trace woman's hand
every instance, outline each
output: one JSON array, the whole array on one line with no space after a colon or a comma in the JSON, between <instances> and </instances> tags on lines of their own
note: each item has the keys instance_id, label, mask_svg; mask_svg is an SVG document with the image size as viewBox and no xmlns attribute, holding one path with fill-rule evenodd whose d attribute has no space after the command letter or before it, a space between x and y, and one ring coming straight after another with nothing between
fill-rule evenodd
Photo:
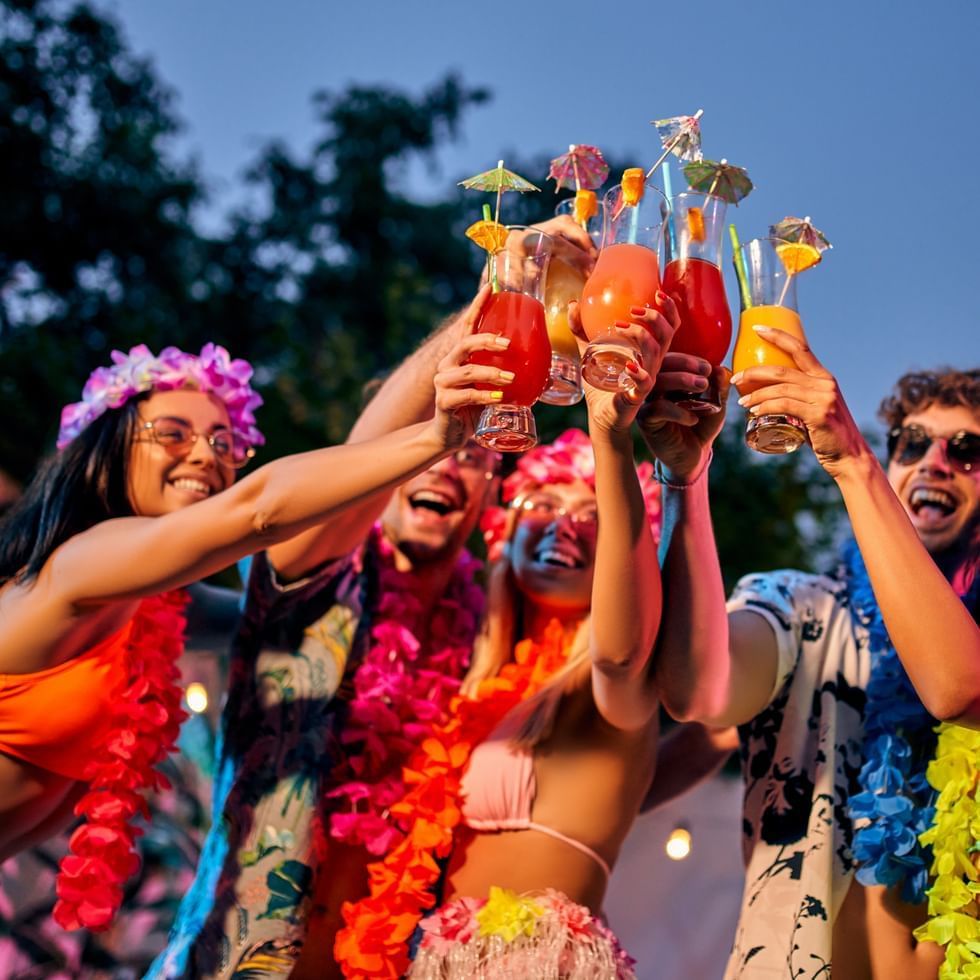
<instances>
[{"instance_id":1,"label":"woman's hand","mask_svg":"<svg viewBox=\"0 0 980 980\"><path fill-rule=\"evenodd\" d=\"M627 364L624 374L626 383L617 392L608 392L586 384L585 391L592 432L624 432L628 431L645 399L652 391L663 360L677 326L676 311L668 298L662 294L657 295L662 304L661 309L646 307L632 307L630 322L619 321L613 326L624 338L630 340L637 351L637 357ZM568 306L569 323L578 340L581 351L585 345L579 314L578 304L573 302Z\"/></svg>"},{"instance_id":2,"label":"woman's hand","mask_svg":"<svg viewBox=\"0 0 980 980\"><path fill-rule=\"evenodd\" d=\"M499 354L506 350L511 339L490 333L472 333L459 340L446 356L440 361L434 378L435 392L435 412L433 423L436 433L446 450L461 448L472 435L479 414L484 406L502 402L505 389L514 379L514 374L496 367L470 363L469 356L478 351L489 351ZM479 390L473 386L478 384L484 387Z\"/></svg>"},{"instance_id":3,"label":"woman's hand","mask_svg":"<svg viewBox=\"0 0 980 980\"><path fill-rule=\"evenodd\" d=\"M728 369L721 367L715 368L706 360L690 355L667 352L652 394L638 414L639 427L650 452L661 461L670 482L685 483L694 480L706 465L712 444L723 428L730 381ZM672 391L702 391L708 389L709 379L713 379L720 398L721 411L710 415L697 415L665 397Z\"/></svg>"},{"instance_id":4,"label":"woman's hand","mask_svg":"<svg viewBox=\"0 0 980 980\"><path fill-rule=\"evenodd\" d=\"M791 355L796 365L796 369L779 366L756 366L739 373L732 380L741 386L755 389L738 400L753 416L768 414L791 414L802 420L806 427L808 439L821 466L834 478L840 476L848 461L867 454L867 445L851 415L833 375L823 367L804 342L779 329L757 326L753 327L765 341Z\"/></svg>"}]
</instances>

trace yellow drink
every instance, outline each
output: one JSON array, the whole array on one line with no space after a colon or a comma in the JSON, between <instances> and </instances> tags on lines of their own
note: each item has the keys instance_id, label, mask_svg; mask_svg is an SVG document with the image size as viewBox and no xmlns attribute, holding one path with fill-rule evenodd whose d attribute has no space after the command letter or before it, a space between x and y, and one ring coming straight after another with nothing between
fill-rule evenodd
<instances>
[{"instance_id":1,"label":"yellow drink","mask_svg":"<svg viewBox=\"0 0 980 980\"><path fill-rule=\"evenodd\" d=\"M546 325L553 352L578 362L579 352L576 340L571 331L568 320L568 302L580 299L586 277L578 270L558 259L552 259L548 269L544 304Z\"/></svg>"},{"instance_id":2,"label":"yellow drink","mask_svg":"<svg viewBox=\"0 0 980 980\"><path fill-rule=\"evenodd\" d=\"M733 372L739 372L755 366L780 366L796 368L796 363L791 355L765 340L751 328L756 325L779 329L801 340L805 338L800 317L793 309L775 305L758 305L742 311L733 354ZM739 394L745 396L763 385L743 383L738 386Z\"/></svg>"}]
</instances>

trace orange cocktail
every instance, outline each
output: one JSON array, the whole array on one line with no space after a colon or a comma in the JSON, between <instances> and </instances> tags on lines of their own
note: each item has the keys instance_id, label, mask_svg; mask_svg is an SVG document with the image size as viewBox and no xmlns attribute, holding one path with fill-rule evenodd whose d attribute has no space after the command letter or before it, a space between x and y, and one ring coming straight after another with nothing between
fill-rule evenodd
<instances>
[{"instance_id":1,"label":"orange cocktail","mask_svg":"<svg viewBox=\"0 0 980 980\"><path fill-rule=\"evenodd\" d=\"M551 343L551 357L550 380L541 400L549 404L568 405L578 402L582 397L580 378L580 358L578 345L569 325L568 310L569 303L580 299L586 279L584 272L561 260L553 258L550 263L545 286L544 313L548 336Z\"/></svg>"},{"instance_id":2,"label":"orange cocktail","mask_svg":"<svg viewBox=\"0 0 980 980\"><path fill-rule=\"evenodd\" d=\"M733 354L732 370L735 374L754 366L780 366L793 368L797 366L791 355L765 340L751 328L756 325L782 330L801 340L805 340L801 320L795 310L775 305L759 305L743 311L740 318L738 334ZM757 389L760 384L743 383L737 386L740 395L745 395Z\"/></svg>"},{"instance_id":3,"label":"orange cocktail","mask_svg":"<svg viewBox=\"0 0 980 980\"><path fill-rule=\"evenodd\" d=\"M801 320L796 308L796 288L795 275L787 270L779 254L779 248L787 244L780 239L753 239L738 248L733 257L740 284L742 308L733 356L733 371L737 373L753 367L778 366L793 368L797 366L791 355L763 339L752 327L761 326L782 330L798 339L805 340ZM794 451L806 441L806 427L799 417L783 413L769 413L750 416L746 428L746 442L752 448L766 454L784 454ZM744 380L737 386L740 395L746 395L771 383L748 382Z\"/></svg>"}]
</instances>

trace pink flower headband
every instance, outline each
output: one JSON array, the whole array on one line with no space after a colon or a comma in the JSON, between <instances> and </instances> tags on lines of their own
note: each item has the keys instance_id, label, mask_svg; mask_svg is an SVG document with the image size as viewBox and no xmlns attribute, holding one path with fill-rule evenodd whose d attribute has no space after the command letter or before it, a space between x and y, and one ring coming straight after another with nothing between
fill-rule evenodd
<instances>
[{"instance_id":1,"label":"pink flower headband","mask_svg":"<svg viewBox=\"0 0 980 980\"><path fill-rule=\"evenodd\" d=\"M503 502L508 504L533 487L557 483L569 483L580 480L595 488L595 461L590 439L581 429L568 429L550 444L536 447L519 458L516 471L504 480L502 496ZM654 468L648 461L636 467L649 519L655 535L659 539L661 520L661 501L660 486L654 477ZM506 521L506 510L500 506L485 509L481 519L481 526L491 559L498 557L503 543Z\"/></svg>"},{"instance_id":2,"label":"pink flower headband","mask_svg":"<svg viewBox=\"0 0 980 980\"><path fill-rule=\"evenodd\" d=\"M265 440L255 424L254 411L264 400L248 385L254 370L246 360L232 359L225 348L208 342L197 356L183 352L175 347L166 347L157 357L144 345L133 346L127 355L119 351L112 351L112 366L95 368L84 386L81 401L64 406L56 448L62 449L108 410L118 408L135 395L150 391L164 391L188 388L214 394L224 402L228 412L233 434L249 447L264 444Z\"/></svg>"}]
</instances>

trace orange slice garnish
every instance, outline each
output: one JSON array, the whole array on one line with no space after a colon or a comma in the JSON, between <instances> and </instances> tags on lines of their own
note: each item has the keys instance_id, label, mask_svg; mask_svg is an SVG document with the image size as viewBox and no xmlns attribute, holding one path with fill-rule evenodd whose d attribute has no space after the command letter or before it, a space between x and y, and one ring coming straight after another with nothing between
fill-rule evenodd
<instances>
[{"instance_id":1,"label":"orange slice garnish","mask_svg":"<svg viewBox=\"0 0 980 980\"><path fill-rule=\"evenodd\" d=\"M698 207L691 207L687 212L687 221L689 234L692 241L698 242L702 242L706 239L705 223L702 209Z\"/></svg>"},{"instance_id":2,"label":"orange slice garnish","mask_svg":"<svg viewBox=\"0 0 980 980\"><path fill-rule=\"evenodd\" d=\"M788 275L794 275L811 267L821 262L821 252L814 246L798 242L787 242L776 245L776 251Z\"/></svg>"},{"instance_id":3,"label":"orange slice garnish","mask_svg":"<svg viewBox=\"0 0 980 980\"><path fill-rule=\"evenodd\" d=\"M483 220L479 220L466 228L465 235L486 251L493 253L502 249L505 245L509 234L507 228L498 222Z\"/></svg>"},{"instance_id":4,"label":"orange slice garnish","mask_svg":"<svg viewBox=\"0 0 980 980\"><path fill-rule=\"evenodd\" d=\"M573 209L573 216L575 221L584 228L587 224L589 219L595 216L598 212L597 198L594 191L582 189L576 192Z\"/></svg>"},{"instance_id":5,"label":"orange slice garnish","mask_svg":"<svg viewBox=\"0 0 980 980\"><path fill-rule=\"evenodd\" d=\"M634 206L642 199L645 187L645 171L641 168L629 168L624 171L621 184L623 204Z\"/></svg>"}]
</instances>

